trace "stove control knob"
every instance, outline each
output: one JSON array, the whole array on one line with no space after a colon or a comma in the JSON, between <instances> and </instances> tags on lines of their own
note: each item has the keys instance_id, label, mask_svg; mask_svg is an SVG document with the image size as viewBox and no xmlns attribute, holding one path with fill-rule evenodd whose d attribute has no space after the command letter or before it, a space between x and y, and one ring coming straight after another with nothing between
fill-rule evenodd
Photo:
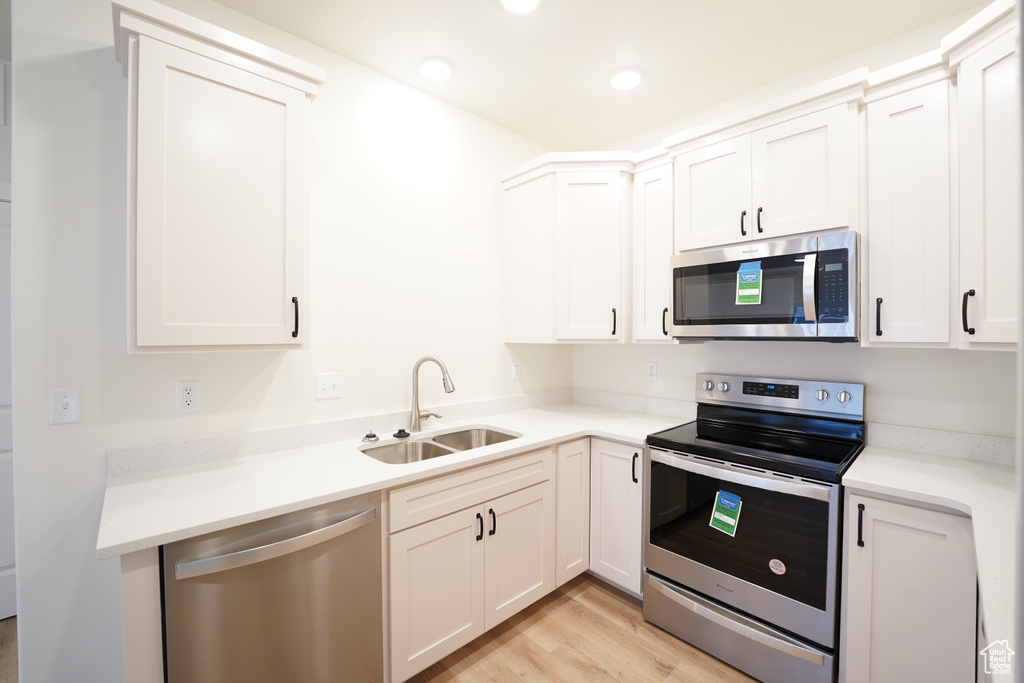
<instances>
[{"instance_id":1,"label":"stove control knob","mask_svg":"<svg viewBox=\"0 0 1024 683\"><path fill-rule=\"evenodd\" d=\"M702 381L702 388L707 391L711 391L715 388L714 382L709 380Z\"/></svg>"},{"instance_id":2,"label":"stove control knob","mask_svg":"<svg viewBox=\"0 0 1024 683\"><path fill-rule=\"evenodd\" d=\"M830 393L825 389L820 389L815 392L815 398L820 401L824 402L829 399Z\"/></svg>"},{"instance_id":3,"label":"stove control knob","mask_svg":"<svg viewBox=\"0 0 1024 683\"><path fill-rule=\"evenodd\" d=\"M850 392L844 390L839 392L836 397L839 402L845 404L850 402L854 398Z\"/></svg>"},{"instance_id":4,"label":"stove control knob","mask_svg":"<svg viewBox=\"0 0 1024 683\"><path fill-rule=\"evenodd\" d=\"M729 384L726 382L720 382L718 385L719 392L720 391L724 393L728 392L730 388Z\"/></svg>"}]
</instances>

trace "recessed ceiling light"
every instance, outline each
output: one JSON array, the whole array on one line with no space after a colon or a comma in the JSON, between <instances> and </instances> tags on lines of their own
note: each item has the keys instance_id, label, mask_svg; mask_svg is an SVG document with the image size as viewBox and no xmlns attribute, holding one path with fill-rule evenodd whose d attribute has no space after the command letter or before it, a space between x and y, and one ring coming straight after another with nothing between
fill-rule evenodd
<instances>
[{"instance_id":1,"label":"recessed ceiling light","mask_svg":"<svg viewBox=\"0 0 1024 683\"><path fill-rule=\"evenodd\" d=\"M453 69L451 63L444 59L439 57L427 57L420 62L420 70L423 76L431 80L440 81L446 80L452 75Z\"/></svg>"},{"instance_id":2,"label":"recessed ceiling light","mask_svg":"<svg viewBox=\"0 0 1024 683\"><path fill-rule=\"evenodd\" d=\"M525 14L530 12L537 8L541 0L500 0L501 5L510 12L518 14Z\"/></svg>"},{"instance_id":3,"label":"recessed ceiling light","mask_svg":"<svg viewBox=\"0 0 1024 683\"><path fill-rule=\"evenodd\" d=\"M639 85L642 80L642 74L638 69L632 68L625 68L617 71L612 74L610 81L611 86L618 90L629 90Z\"/></svg>"}]
</instances>

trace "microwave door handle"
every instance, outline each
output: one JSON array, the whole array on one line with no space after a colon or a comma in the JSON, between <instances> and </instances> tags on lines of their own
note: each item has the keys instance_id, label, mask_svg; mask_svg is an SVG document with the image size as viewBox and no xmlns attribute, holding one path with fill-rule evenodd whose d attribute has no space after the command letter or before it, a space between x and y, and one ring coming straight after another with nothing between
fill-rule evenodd
<instances>
[{"instance_id":1,"label":"microwave door handle","mask_svg":"<svg viewBox=\"0 0 1024 683\"><path fill-rule=\"evenodd\" d=\"M816 322L817 318L815 288L815 283L817 271L816 265L817 253L809 253L804 256L803 269L803 288L804 320L811 322Z\"/></svg>"}]
</instances>

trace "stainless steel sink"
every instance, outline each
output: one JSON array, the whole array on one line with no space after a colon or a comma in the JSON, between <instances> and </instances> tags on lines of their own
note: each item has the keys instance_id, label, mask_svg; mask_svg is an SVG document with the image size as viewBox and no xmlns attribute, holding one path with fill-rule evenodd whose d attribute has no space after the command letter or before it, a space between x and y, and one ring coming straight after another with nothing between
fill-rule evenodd
<instances>
[{"instance_id":1,"label":"stainless steel sink","mask_svg":"<svg viewBox=\"0 0 1024 683\"><path fill-rule=\"evenodd\" d=\"M411 440L375 446L363 449L363 453L382 462L390 464L401 464L420 461L453 453L455 450L427 440Z\"/></svg>"},{"instance_id":2,"label":"stainless steel sink","mask_svg":"<svg viewBox=\"0 0 1024 683\"><path fill-rule=\"evenodd\" d=\"M402 464L416 462L503 442L518 438L522 435L486 426L464 428L417 438L410 437L404 440L393 440L377 445L362 446L358 449L369 456L387 464Z\"/></svg>"},{"instance_id":3,"label":"stainless steel sink","mask_svg":"<svg viewBox=\"0 0 1024 683\"><path fill-rule=\"evenodd\" d=\"M473 428L439 435L432 437L436 442L458 451L462 451L503 442L516 438L517 435L490 428Z\"/></svg>"}]
</instances>

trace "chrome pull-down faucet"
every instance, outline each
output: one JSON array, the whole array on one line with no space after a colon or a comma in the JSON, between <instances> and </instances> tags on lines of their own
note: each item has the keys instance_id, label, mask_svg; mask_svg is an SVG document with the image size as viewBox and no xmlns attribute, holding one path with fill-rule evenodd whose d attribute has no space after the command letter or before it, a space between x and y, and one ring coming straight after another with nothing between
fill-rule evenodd
<instances>
[{"instance_id":1,"label":"chrome pull-down faucet","mask_svg":"<svg viewBox=\"0 0 1024 683\"><path fill-rule=\"evenodd\" d=\"M412 402L410 428L410 433L419 432L421 427L421 421L430 417L442 417L427 410L421 411L419 407L418 394L418 374L420 366L427 361L431 361L437 364L441 370L444 389L446 393L451 393L456 389L452 381L445 365L440 359L432 356L426 356L421 358L415 363L412 374Z\"/></svg>"}]
</instances>

